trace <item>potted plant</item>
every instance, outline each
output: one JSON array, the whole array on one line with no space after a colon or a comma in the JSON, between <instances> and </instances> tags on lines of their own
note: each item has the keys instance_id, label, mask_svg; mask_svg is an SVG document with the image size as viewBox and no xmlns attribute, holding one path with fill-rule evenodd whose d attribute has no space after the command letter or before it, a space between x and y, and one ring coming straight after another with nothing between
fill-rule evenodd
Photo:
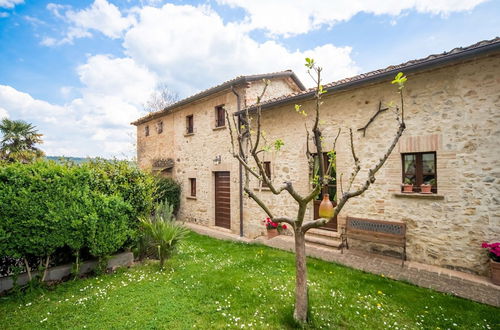
<instances>
[{"instance_id":1,"label":"potted plant","mask_svg":"<svg viewBox=\"0 0 500 330\"><path fill-rule=\"evenodd\" d=\"M431 179L430 181L426 182L425 183L421 185L421 193L427 194L431 194L432 192L431 190L433 185L435 185L435 179Z\"/></svg>"},{"instance_id":2,"label":"potted plant","mask_svg":"<svg viewBox=\"0 0 500 330\"><path fill-rule=\"evenodd\" d=\"M269 218L266 218L263 222L265 223L267 229L267 233L268 239L274 238L275 237L279 235L282 231L287 229L287 228L286 224L277 223L273 221Z\"/></svg>"},{"instance_id":3,"label":"potted plant","mask_svg":"<svg viewBox=\"0 0 500 330\"><path fill-rule=\"evenodd\" d=\"M409 193L413 192L413 183L411 179L407 178L405 178L403 184L403 193Z\"/></svg>"},{"instance_id":4,"label":"potted plant","mask_svg":"<svg viewBox=\"0 0 500 330\"><path fill-rule=\"evenodd\" d=\"M500 285L500 242L497 242L489 244L485 242L481 244L483 249L484 248L488 249L488 253L490 260L490 274L491 280L494 284L499 285Z\"/></svg>"}]
</instances>

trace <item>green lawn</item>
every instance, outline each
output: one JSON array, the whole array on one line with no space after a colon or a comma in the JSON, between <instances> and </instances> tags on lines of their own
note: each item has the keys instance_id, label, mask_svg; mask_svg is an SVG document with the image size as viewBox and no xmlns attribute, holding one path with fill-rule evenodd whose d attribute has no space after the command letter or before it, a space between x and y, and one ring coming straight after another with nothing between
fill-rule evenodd
<instances>
[{"instance_id":1,"label":"green lawn","mask_svg":"<svg viewBox=\"0 0 500 330\"><path fill-rule=\"evenodd\" d=\"M178 329L195 328L293 328L294 324L292 320L294 277L294 256L290 253L261 246L220 241L191 233L179 253L169 261L167 271L159 272L156 264L141 265L109 275L67 282L52 288L30 293L24 296L0 297L0 329L68 328L108 329L135 328L139 329L158 328ZM457 298L319 260L308 259L311 311L310 328L387 329L417 328L434 329L460 328L465 329L500 329L500 309Z\"/></svg>"}]
</instances>

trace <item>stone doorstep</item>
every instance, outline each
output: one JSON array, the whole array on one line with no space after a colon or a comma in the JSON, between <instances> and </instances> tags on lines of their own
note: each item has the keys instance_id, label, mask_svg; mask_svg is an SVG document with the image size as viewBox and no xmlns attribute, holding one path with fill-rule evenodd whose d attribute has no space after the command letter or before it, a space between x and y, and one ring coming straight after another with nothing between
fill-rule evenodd
<instances>
[{"instance_id":1,"label":"stone doorstep","mask_svg":"<svg viewBox=\"0 0 500 330\"><path fill-rule=\"evenodd\" d=\"M107 268L112 269L122 266L129 266L133 264L134 257L132 252L124 252L115 255L109 258ZM48 268L47 275L45 281L57 281L71 274L72 264L68 264ZM12 289L14 284L12 276L0 277L0 293ZM93 260L82 262L80 269L80 274L84 274L90 272L97 265L97 261ZM28 283L28 273L23 273L18 276L17 282L20 286ZM31 273L33 277L38 275L39 271L35 271Z\"/></svg>"},{"instance_id":2,"label":"stone doorstep","mask_svg":"<svg viewBox=\"0 0 500 330\"><path fill-rule=\"evenodd\" d=\"M500 287L493 284L488 278L435 266L420 263L413 261L405 261L404 267L401 267L401 259L352 249L344 250L343 255L339 249L329 246L306 242L306 252L308 256L331 262L335 262L349 267L380 275L384 275L395 280L404 280L416 285L434 289L468 299L495 306L500 308ZM232 233L222 232L217 228L211 228L186 222L187 227L200 234L222 239L251 243L256 243L279 249L294 252L294 240L293 236L280 235L272 239L262 236L252 240Z\"/></svg>"},{"instance_id":3,"label":"stone doorstep","mask_svg":"<svg viewBox=\"0 0 500 330\"><path fill-rule=\"evenodd\" d=\"M310 235L306 234L305 239L307 243L310 243L318 245L322 245L338 249L341 247L342 243L340 239L339 238L335 239L331 237L327 237L318 235Z\"/></svg>"}]
</instances>

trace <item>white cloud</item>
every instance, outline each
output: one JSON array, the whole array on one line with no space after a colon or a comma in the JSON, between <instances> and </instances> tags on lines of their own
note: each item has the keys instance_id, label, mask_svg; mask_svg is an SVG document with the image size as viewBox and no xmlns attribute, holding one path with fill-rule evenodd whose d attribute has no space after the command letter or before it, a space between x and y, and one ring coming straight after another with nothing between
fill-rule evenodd
<instances>
[{"instance_id":1,"label":"white cloud","mask_svg":"<svg viewBox=\"0 0 500 330\"><path fill-rule=\"evenodd\" d=\"M325 67L324 78L328 81L358 73L358 69L350 57L351 48L347 47L338 47L328 44L305 51L289 51L282 45L273 40L260 43L254 40L236 24L225 24L220 16L208 7L178 6L168 4L160 8L147 7L139 11L138 22L126 33L123 44L127 54L136 62L146 66L176 91L184 95L213 85L242 74L253 74L291 69L301 76L305 83L309 82L305 74L304 57L314 57Z\"/></svg>"},{"instance_id":2,"label":"white cloud","mask_svg":"<svg viewBox=\"0 0 500 330\"><path fill-rule=\"evenodd\" d=\"M24 3L24 0L0 0L0 8L14 8L17 4L21 4Z\"/></svg>"},{"instance_id":3,"label":"white cloud","mask_svg":"<svg viewBox=\"0 0 500 330\"><path fill-rule=\"evenodd\" d=\"M0 108L0 120L4 118L9 118L9 114L8 114L7 110L1 107Z\"/></svg>"},{"instance_id":4,"label":"white cloud","mask_svg":"<svg viewBox=\"0 0 500 330\"><path fill-rule=\"evenodd\" d=\"M129 123L142 115L141 104L146 100L156 84L157 77L148 70L137 65L129 58L115 58L105 55L96 55L88 58L87 62L76 69L84 87L78 91L83 95L64 105L54 105L44 101L35 99L28 94L19 91L9 86L0 85L0 117L8 112L11 118L25 120L36 125L44 137L45 144L41 148L49 155L123 157L135 154L131 137L135 130Z\"/></svg>"},{"instance_id":5,"label":"white cloud","mask_svg":"<svg viewBox=\"0 0 500 330\"><path fill-rule=\"evenodd\" d=\"M123 16L118 7L104 0L96 0L87 8L76 11L72 10L69 6L65 6L51 3L47 5L47 9L51 11L55 16L66 21L69 25L64 37L56 42L49 40L53 38L45 38L45 42L42 41L42 45L51 46L68 43L72 43L74 39L92 37L91 31L98 31L110 38L115 39L122 37L123 32L131 26L134 22L134 17L131 15L127 16Z\"/></svg>"},{"instance_id":6,"label":"white cloud","mask_svg":"<svg viewBox=\"0 0 500 330\"><path fill-rule=\"evenodd\" d=\"M248 15L248 19L244 24L248 30L259 29L265 29L272 35L292 36L306 33L324 26L330 26L342 21L347 21L357 14L362 12L378 15L385 14L396 16L407 10L413 10L423 13L446 15L452 12L471 10L479 4L489 0L386 0L382 1L364 0L353 1L349 0L321 1L313 2L306 0L254 0L250 1L244 0L217 0L218 4L223 4L244 9Z\"/></svg>"}]
</instances>

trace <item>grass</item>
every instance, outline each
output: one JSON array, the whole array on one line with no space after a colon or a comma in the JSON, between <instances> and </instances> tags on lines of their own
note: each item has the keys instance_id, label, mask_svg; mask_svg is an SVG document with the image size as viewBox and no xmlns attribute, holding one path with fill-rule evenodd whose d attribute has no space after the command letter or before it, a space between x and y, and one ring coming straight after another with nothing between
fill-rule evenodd
<instances>
[{"instance_id":1,"label":"grass","mask_svg":"<svg viewBox=\"0 0 500 330\"><path fill-rule=\"evenodd\" d=\"M292 317L294 297L294 256L290 253L261 246L220 241L191 233L177 255L167 262L165 272L158 271L158 264L152 262L106 275L69 282L23 295L12 295L0 298L0 329L74 328L101 329L134 328L138 329L235 328L279 329L296 327ZM308 328L385 329L456 329L500 329L500 309L373 275L316 259L308 259L311 310Z\"/></svg>"}]
</instances>

